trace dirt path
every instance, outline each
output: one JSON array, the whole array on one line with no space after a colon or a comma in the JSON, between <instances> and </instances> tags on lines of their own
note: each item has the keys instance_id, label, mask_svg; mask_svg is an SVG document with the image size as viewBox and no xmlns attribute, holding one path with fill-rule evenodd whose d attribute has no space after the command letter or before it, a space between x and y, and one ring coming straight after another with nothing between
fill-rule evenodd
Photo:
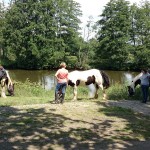
<instances>
[{"instance_id":1,"label":"dirt path","mask_svg":"<svg viewBox=\"0 0 150 150\"><path fill-rule=\"evenodd\" d=\"M141 113L145 115L150 115L150 103L143 104L138 101L124 101L88 101L84 102L80 101L72 102L67 102L62 105L60 104L45 104L29 105L9 107L0 107L0 149L5 150L144 150L149 150L150 146L150 135L146 133L150 131L150 123L149 119L140 114L129 111L117 109L112 109L114 108L106 106L117 106L126 108L130 108L136 112ZM143 126L143 122L145 126L147 127Z\"/></svg>"},{"instance_id":2,"label":"dirt path","mask_svg":"<svg viewBox=\"0 0 150 150\"><path fill-rule=\"evenodd\" d=\"M109 106L119 106L120 107L132 109L133 111L144 114L145 115L149 115L150 117L150 102L147 102L146 104L139 102L141 101L137 101L133 100L135 101L131 100L133 101L129 100L122 100L120 101L108 101L105 103Z\"/></svg>"}]
</instances>

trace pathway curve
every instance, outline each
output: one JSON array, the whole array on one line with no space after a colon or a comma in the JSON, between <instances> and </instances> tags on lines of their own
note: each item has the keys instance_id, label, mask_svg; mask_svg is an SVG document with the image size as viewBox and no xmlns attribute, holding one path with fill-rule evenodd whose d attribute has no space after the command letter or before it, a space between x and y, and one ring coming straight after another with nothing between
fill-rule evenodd
<instances>
[{"instance_id":1,"label":"pathway curve","mask_svg":"<svg viewBox=\"0 0 150 150\"><path fill-rule=\"evenodd\" d=\"M144 114L145 115L149 115L150 117L150 102L145 103L147 104L142 103L139 101L131 100L133 101L129 100L125 100L115 101L110 100L109 102L109 100L105 103L109 106L119 106L120 107L132 109L133 111Z\"/></svg>"}]
</instances>

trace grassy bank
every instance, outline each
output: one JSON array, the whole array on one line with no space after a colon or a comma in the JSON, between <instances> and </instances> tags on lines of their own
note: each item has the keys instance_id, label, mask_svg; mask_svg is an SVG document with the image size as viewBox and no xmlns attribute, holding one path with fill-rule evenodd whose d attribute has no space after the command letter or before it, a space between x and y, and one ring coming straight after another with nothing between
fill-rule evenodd
<instances>
[{"instance_id":1,"label":"grassy bank","mask_svg":"<svg viewBox=\"0 0 150 150\"><path fill-rule=\"evenodd\" d=\"M0 105L6 106L5 105L9 106L14 105L37 104L43 104L48 103L54 100L54 89L48 90L43 89L41 86L35 83L31 83L28 79L25 83L17 82L16 81L15 88L15 96L13 97L7 96L7 98L6 99L2 98L0 98ZM142 100L141 91L139 87L136 88L136 92L134 96L132 97L130 97L128 96L127 87L126 85L114 84L116 85L113 85L108 89L106 91L108 97L106 97L110 100L124 100L122 99L131 100ZM78 100L87 101L89 100L88 88L79 86L78 89ZM71 101L73 97L73 91L72 87L68 86L67 89L66 94L65 101ZM98 100L101 101L102 99L102 92L100 88L99 91L99 96Z\"/></svg>"}]
</instances>

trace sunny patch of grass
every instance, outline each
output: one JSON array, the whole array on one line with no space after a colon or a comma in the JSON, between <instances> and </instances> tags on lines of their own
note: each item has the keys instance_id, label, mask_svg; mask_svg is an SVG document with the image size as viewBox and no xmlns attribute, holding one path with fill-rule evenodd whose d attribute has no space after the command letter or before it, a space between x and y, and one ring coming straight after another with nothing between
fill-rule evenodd
<instances>
[{"instance_id":1,"label":"sunny patch of grass","mask_svg":"<svg viewBox=\"0 0 150 150\"><path fill-rule=\"evenodd\" d=\"M125 120L117 123L118 129L118 131L117 131L119 135L118 137L114 137L114 136L111 138L118 139L127 140L132 139L136 139L141 140L146 139L150 139L150 118L149 116L145 116L141 114L136 114L130 109L128 109L120 107L105 107L107 108L102 108L100 111L106 115L111 117L115 117L116 119L121 118ZM119 126L121 127L124 123L124 127L123 128L119 128ZM122 132L123 134L123 135L121 134Z\"/></svg>"},{"instance_id":2,"label":"sunny patch of grass","mask_svg":"<svg viewBox=\"0 0 150 150\"><path fill-rule=\"evenodd\" d=\"M2 106L21 105L38 104L41 104L48 103L54 100L54 89L48 90L43 89L40 85L36 83L32 83L28 80L27 79L25 83L20 82L16 82L15 87L15 96L13 97L7 96L7 98L0 98L0 105ZM119 85L121 84L114 84L116 85L112 85L106 90L107 98L107 99L112 100L141 100L142 98L141 91L140 87L137 87L136 90L135 95L131 97L128 96L127 85L125 84ZM77 90L78 92L77 97L78 95L78 101L82 100L83 101L89 101L89 91L88 87L84 86L79 86ZM65 101L71 101L73 98L73 88L69 86L68 86L66 90ZM100 88L98 91L98 96L99 94L98 100L100 100L101 101L103 96L102 91Z\"/></svg>"},{"instance_id":3,"label":"sunny patch of grass","mask_svg":"<svg viewBox=\"0 0 150 150\"><path fill-rule=\"evenodd\" d=\"M108 99L111 100L141 100L142 98L142 93L140 87L141 86L137 86L135 90L135 95L131 97L131 96L128 95L128 91L127 84L122 84L122 85L117 83L115 84L110 86L110 88L108 88L106 92L107 92Z\"/></svg>"}]
</instances>

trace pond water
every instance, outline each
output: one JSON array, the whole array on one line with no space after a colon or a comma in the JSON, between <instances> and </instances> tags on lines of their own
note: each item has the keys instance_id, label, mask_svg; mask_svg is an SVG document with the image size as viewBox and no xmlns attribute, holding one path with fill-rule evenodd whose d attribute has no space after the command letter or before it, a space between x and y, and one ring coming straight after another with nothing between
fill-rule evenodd
<instances>
[{"instance_id":1,"label":"pond water","mask_svg":"<svg viewBox=\"0 0 150 150\"><path fill-rule=\"evenodd\" d=\"M12 78L12 80L24 82L28 79L31 82L35 82L41 85L44 89L49 90L54 88L56 84L56 81L54 75L56 71L46 70L8 70L11 78ZM105 70L105 71L108 75L110 78L111 84L120 83L118 84L130 83L133 78L138 74L139 74L139 72L125 71L113 71Z\"/></svg>"}]
</instances>

